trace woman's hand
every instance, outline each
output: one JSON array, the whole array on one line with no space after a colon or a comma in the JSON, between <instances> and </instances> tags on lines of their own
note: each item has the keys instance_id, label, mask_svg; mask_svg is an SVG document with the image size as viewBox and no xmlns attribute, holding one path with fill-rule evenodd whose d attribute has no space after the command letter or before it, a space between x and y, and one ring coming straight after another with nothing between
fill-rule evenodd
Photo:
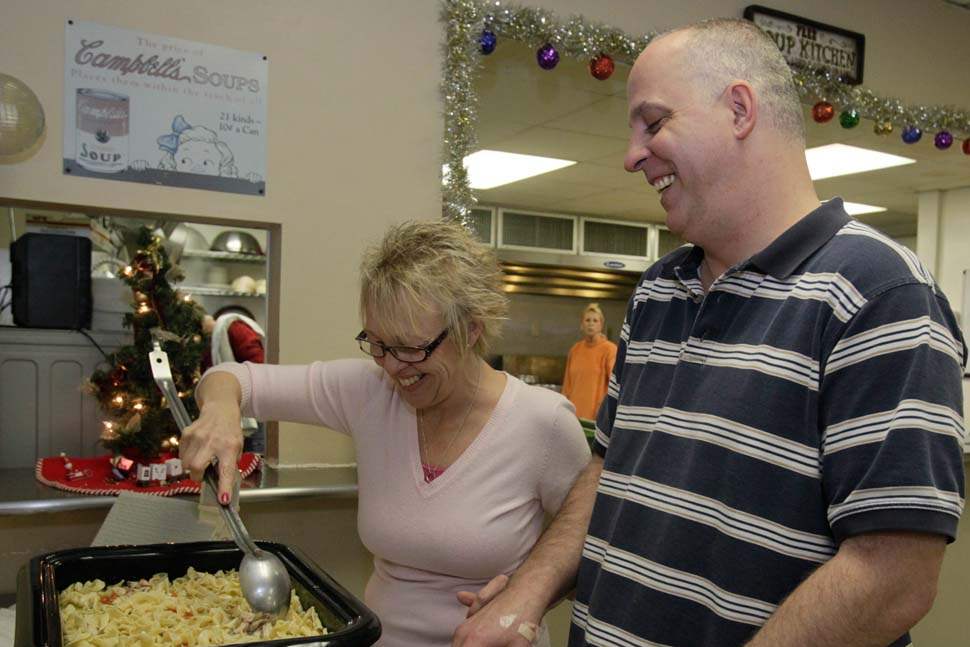
<instances>
[{"instance_id":1,"label":"woman's hand","mask_svg":"<svg viewBox=\"0 0 970 647\"><path fill-rule=\"evenodd\" d=\"M238 381L231 374L222 372L209 375L197 391L196 397L200 404L200 414L198 419L182 432L180 444L180 459L193 480L201 483L206 469L214 458L218 459L219 502L225 505L229 503L237 465L243 446L240 405L241 391Z\"/></svg>"},{"instance_id":2,"label":"woman's hand","mask_svg":"<svg viewBox=\"0 0 970 647\"><path fill-rule=\"evenodd\" d=\"M465 621L457 629L453 637L452 647L525 647L535 644L539 634L539 623L543 609L529 608L535 606L516 599L508 590L509 577L500 573L476 593L465 591L457 592L457 598L461 603L469 608Z\"/></svg>"},{"instance_id":3,"label":"woman's hand","mask_svg":"<svg viewBox=\"0 0 970 647\"><path fill-rule=\"evenodd\" d=\"M476 613L506 588L509 579L507 575L503 574L499 574L489 582L476 593L468 591L461 591L457 593L457 598L460 603L468 607L466 618L469 618Z\"/></svg>"}]
</instances>

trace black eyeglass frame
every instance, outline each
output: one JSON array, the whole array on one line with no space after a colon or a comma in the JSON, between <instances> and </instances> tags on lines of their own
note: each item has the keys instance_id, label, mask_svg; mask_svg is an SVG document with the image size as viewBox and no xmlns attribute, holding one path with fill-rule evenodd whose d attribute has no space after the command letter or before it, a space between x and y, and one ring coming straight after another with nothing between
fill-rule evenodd
<instances>
[{"instance_id":1,"label":"black eyeglass frame","mask_svg":"<svg viewBox=\"0 0 970 647\"><path fill-rule=\"evenodd\" d=\"M445 328L434 340L423 346L388 346L380 342L372 341L367 339L366 331L362 330L355 338L362 352L374 358L381 358L389 353L396 359L401 362L409 364L416 364L426 361L438 346L440 346L448 335L449 329ZM423 352L425 356L417 360L407 360L400 357L397 352L409 352ZM365 342L372 347L376 347L381 350L381 354L376 355L367 351L364 347Z\"/></svg>"}]
</instances>

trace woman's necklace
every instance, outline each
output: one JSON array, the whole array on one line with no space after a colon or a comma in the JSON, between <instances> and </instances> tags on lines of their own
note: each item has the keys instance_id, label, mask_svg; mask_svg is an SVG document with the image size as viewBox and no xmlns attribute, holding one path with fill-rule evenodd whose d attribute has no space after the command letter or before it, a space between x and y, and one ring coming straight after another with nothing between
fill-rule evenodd
<instances>
[{"instance_id":1,"label":"woman's necklace","mask_svg":"<svg viewBox=\"0 0 970 647\"><path fill-rule=\"evenodd\" d=\"M457 429L452 435L447 445L439 458L439 463L445 459L457 439L461 434L475 402L481 379L481 366L479 365L474 389L460 424ZM424 423L425 419L423 411L418 409L418 425L421 441L424 448L427 460L422 466L425 481L430 482L438 475L435 470L436 464L432 462L430 447L425 436ZM440 425L441 419L439 418L435 427L435 432Z\"/></svg>"}]
</instances>

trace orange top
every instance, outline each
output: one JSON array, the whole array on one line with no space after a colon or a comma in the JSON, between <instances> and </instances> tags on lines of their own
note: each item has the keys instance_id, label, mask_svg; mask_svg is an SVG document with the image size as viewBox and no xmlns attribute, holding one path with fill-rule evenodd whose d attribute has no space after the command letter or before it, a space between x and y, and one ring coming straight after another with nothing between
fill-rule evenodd
<instances>
[{"instance_id":1,"label":"orange top","mask_svg":"<svg viewBox=\"0 0 970 647\"><path fill-rule=\"evenodd\" d=\"M606 394L610 377L616 357L617 346L600 334L597 339L591 343L584 338L572 346L567 357L562 393L574 404L578 418L595 419L599 406Z\"/></svg>"}]
</instances>

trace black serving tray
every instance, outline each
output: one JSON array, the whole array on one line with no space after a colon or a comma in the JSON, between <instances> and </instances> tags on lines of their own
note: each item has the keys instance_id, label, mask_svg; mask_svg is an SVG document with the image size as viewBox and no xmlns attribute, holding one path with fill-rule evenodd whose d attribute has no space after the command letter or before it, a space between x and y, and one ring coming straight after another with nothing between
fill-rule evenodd
<instances>
[{"instance_id":1,"label":"black serving tray","mask_svg":"<svg viewBox=\"0 0 970 647\"><path fill-rule=\"evenodd\" d=\"M167 573L171 580L184 575L190 566L202 572L237 569L242 558L242 552L231 542L197 542L193 543L130 546L108 546L63 550L35 557L19 572L18 581L15 647L62 647L58 594L73 583L101 579L110 585L125 580L147 579L158 573ZM257 546L276 555L287 568L298 596L304 607L314 607L322 623L330 631L326 635L245 643L273 647L296 645L336 647L370 646L380 638L381 628L376 615L301 552L281 544L259 541Z\"/></svg>"}]
</instances>

